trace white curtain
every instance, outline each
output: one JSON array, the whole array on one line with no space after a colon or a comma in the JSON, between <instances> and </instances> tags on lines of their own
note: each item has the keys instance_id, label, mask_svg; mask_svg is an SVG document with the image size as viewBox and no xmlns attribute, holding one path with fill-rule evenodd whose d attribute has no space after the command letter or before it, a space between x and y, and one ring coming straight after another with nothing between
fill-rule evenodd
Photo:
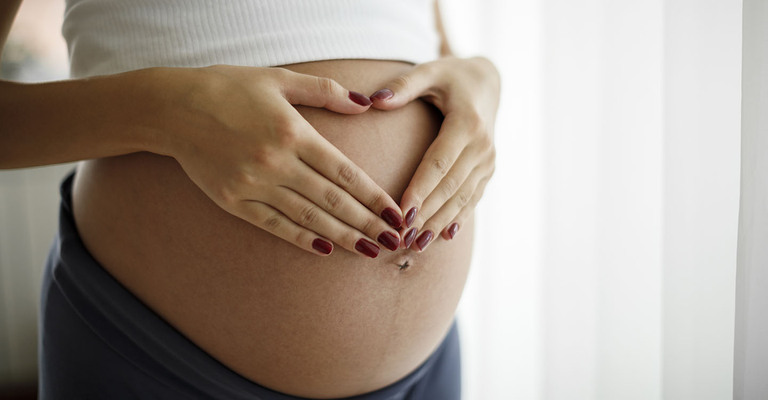
<instances>
[{"instance_id":1,"label":"white curtain","mask_svg":"<svg viewBox=\"0 0 768 400\"><path fill-rule=\"evenodd\" d=\"M741 40L741 0L440 0L449 36L459 55L484 54L495 61L503 74L503 97L496 130L497 171L478 210L478 229L473 268L459 312L464 361L465 400L729 399L733 389L734 296L738 221ZM39 270L55 225L56 187L61 168L0 173L0 326L0 378L34 375L34 316Z\"/></svg>"},{"instance_id":2,"label":"white curtain","mask_svg":"<svg viewBox=\"0 0 768 400\"><path fill-rule=\"evenodd\" d=\"M765 117L768 112L768 4L763 0L745 0L744 7L742 133L742 169L738 256L735 362L734 371L734 399L741 400L762 399L768 396L768 319L768 161L768 122Z\"/></svg>"},{"instance_id":3,"label":"white curtain","mask_svg":"<svg viewBox=\"0 0 768 400\"><path fill-rule=\"evenodd\" d=\"M741 2L724 0L539 0L488 0L480 2L445 0L444 12L451 39L460 55L484 54L496 61L503 73L503 102L497 126L498 169L480 209L476 255L468 287L460 309L465 359L465 399L682 399L729 399L732 391L734 300L739 184Z\"/></svg>"}]
</instances>

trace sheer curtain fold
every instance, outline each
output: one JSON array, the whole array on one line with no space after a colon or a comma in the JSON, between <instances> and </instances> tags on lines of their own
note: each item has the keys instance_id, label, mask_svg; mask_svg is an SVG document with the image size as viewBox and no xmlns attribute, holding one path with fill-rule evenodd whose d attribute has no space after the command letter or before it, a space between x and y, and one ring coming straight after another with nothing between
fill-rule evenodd
<instances>
[{"instance_id":1,"label":"sheer curtain fold","mask_svg":"<svg viewBox=\"0 0 768 400\"><path fill-rule=\"evenodd\" d=\"M445 8L455 46L463 56L482 52L498 62L506 86L496 133L500 163L490 191L481 204L476 261L461 310L467 359L466 392L468 399L724 399L730 394L733 343L734 291L739 171L739 105L741 1L658 0L643 2L628 0L566 0L461 2L448 0ZM485 237L504 238L508 241L484 242ZM528 236L527 246L520 246L519 238Z\"/></svg>"},{"instance_id":2,"label":"sheer curtain fold","mask_svg":"<svg viewBox=\"0 0 768 400\"><path fill-rule=\"evenodd\" d=\"M768 109L768 4L761 0L744 0L742 102L741 195L738 245L738 264L736 310L736 336L734 362L734 400L748 400L765 398L768 393L768 363L768 263L768 157L768 121L765 116Z\"/></svg>"}]
</instances>

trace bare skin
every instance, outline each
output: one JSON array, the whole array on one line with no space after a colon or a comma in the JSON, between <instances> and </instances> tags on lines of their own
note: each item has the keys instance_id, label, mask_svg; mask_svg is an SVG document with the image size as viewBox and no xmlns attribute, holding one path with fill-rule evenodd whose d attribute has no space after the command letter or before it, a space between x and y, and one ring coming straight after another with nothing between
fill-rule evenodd
<instances>
[{"instance_id":1,"label":"bare skin","mask_svg":"<svg viewBox=\"0 0 768 400\"><path fill-rule=\"evenodd\" d=\"M472 243L471 221L453 241L437 240L426 253L407 250L384 253L373 260L340 249L323 258L307 253L221 210L193 184L173 159L145 153L85 162L79 167L73 196L75 217L81 236L94 257L118 280L203 349L240 374L267 387L294 395L318 398L345 397L378 389L403 377L423 362L440 342L450 324L467 275ZM387 112L374 110L350 117L315 108L300 108L300 112L320 133L349 157L394 198L399 198L440 126L441 118L434 108L418 100L398 110ZM370 91L411 67L404 63L376 61L326 61L285 67L303 73L332 77L344 85Z\"/></svg>"},{"instance_id":2,"label":"bare skin","mask_svg":"<svg viewBox=\"0 0 768 400\"><path fill-rule=\"evenodd\" d=\"M399 379L419 365L441 341L451 321L466 278L471 252L473 210L494 170L493 121L498 101L498 73L486 59L453 59L443 39L441 60L416 66L392 61L335 60L268 68L216 66L202 69L150 69L97 78L35 85L0 82L0 168L15 168L86 159L78 168L73 196L75 221L87 247L106 270L195 343L235 371L259 383L285 393L318 398L349 396L375 390ZM367 255L356 246L361 239L374 243L385 233L396 238L400 248ZM0 9L0 45L18 4L12 0ZM348 88L372 95L373 104L363 104L350 98ZM399 233L391 220L407 219L410 210L419 210ZM328 256L317 241L333 246ZM429 231L433 240L422 240Z\"/></svg>"}]
</instances>

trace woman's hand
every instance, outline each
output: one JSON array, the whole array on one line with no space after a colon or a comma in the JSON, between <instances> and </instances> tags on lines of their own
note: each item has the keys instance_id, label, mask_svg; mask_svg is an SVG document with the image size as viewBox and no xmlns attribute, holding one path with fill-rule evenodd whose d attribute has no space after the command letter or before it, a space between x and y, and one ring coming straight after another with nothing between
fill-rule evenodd
<instances>
[{"instance_id":1,"label":"woman's hand","mask_svg":"<svg viewBox=\"0 0 768 400\"><path fill-rule=\"evenodd\" d=\"M412 229L403 229L402 244L408 248L414 241L418 251L423 251L438 232L446 240L452 239L469 216L482 195L486 184L494 172L495 152L493 141L493 130L499 99L500 79L497 71L491 62L484 58L461 59L453 57L447 57L416 66L406 74L394 80L371 96L373 107L383 110L394 110L417 98L421 98L437 107L445 117L437 137L428 149L403 195L400 207L405 218L405 225Z\"/></svg>"},{"instance_id":2,"label":"woman's hand","mask_svg":"<svg viewBox=\"0 0 768 400\"><path fill-rule=\"evenodd\" d=\"M282 68L263 68L216 66L200 69L155 69L156 76L172 89L161 103L159 136L166 137L157 152L174 157L196 185L224 210L301 248L320 255L330 254L334 242L351 251L375 258L380 249L369 237L393 250L399 248L400 236L395 229L401 226L402 215L396 202L341 152L321 136L298 112L292 105L319 107L345 114L358 114L367 110L371 102L364 96L347 90L333 80L296 73Z\"/></svg>"}]
</instances>

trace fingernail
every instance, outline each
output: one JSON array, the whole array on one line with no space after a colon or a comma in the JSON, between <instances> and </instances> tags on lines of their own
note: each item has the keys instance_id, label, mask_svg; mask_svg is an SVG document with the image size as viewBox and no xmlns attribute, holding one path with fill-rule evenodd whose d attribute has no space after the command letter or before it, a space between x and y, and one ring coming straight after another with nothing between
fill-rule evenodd
<instances>
[{"instance_id":1,"label":"fingernail","mask_svg":"<svg viewBox=\"0 0 768 400\"><path fill-rule=\"evenodd\" d=\"M394 93L391 90L387 89L382 89L377 91L369 98L372 100L386 100L392 97L393 97Z\"/></svg>"},{"instance_id":2,"label":"fingernail","mask_svg":"<svg viewBox=\"0 0 768 400\"><path fill-rule=\"evenodd\" d=\"M432 231L428 230L424 232L416 239L416 244L420 251L423 251L428 245L431 241L434 235Z\"/></svg>"},{"instance_id":3,"label":"fingernail","mask_svg":"<svg viewBox=\"0 0 768 400\"><path fill-rule=\"evenodd\" d=\"M399 228L402 224L402 218L397 211L391 208L387 208L382 211L381 216L384 221L395 229Z\"/></svg>"},{"instance_id":4,"label":"fingernail","mask_svg":"<svg viewBox=\"0 0 768 400\"><path fill-rule=\"evenodd\" d=\"M355 249L361 253L371 258L376 258L379 253L380 249L376 244L372 242L365 239L359 239L355 245Z\"/></svg>"},{"instance_id":5,"label":"fingernail","mask_svg":"<svg viewBox=\"0 0 768 400\"><path fill-rule=\"evenodd\" d=\"M331 253L333 249L333 247L331 243L325 240L317 238L312 243L312 247L319 252L326 255Z\"/></svg>"},{"instance_id":6,"label":"fingernail","mask_svg":"<svg viewBox=\"0 0 768 400\"><path fill-rule=\"evenodd\" d=\"M369 98L362 94L358 92L350 91L349 94L349 99L358 104L362 106L368 106L372 104L372 102Z\"/></svg>"},{"instance_id":7,"label":"fingernail","mask_svg":"<svg viewBox=\"0 0 768 400\"><path fill-rule=\"evenodd\" d=\"M459 228L459 224L457 223L452 223L447 230L448 235L450 236L449 239L453 239L457 232Z\"/></svg>"},{"instance_id":8,"label":"fingernail","mask_svg":"<svg viewBox=\"0 0 768 400\"><path fill-rule=\"evenodd\" d=\"M409 248L416 236L417 229L416 228L412 228L405 234L404 238L404 242L405 248Z\"/></svg>"},{"instance_id":9,"label":"fingernail","mask_svg":"<svg viewBox=\"0 0 768 400\"><path fill-rule=\"evenodd\" d=\"M378 236L377 241L383 245L390 250L394 251L398 249L400 242L399 236L395 235L390 232L383 232Z\"/></svg>"},{"instance_id":10,"label":"fingernail","mask_svg":"<svg viewBox=\"0 0 768 400\"><path fill-rule=\"evenodd\" d=\"M412 207L406 214L405 219L406 227L410 227L412 224L415 218L416 214L418 210L416 207Z\"/></svg>"}]
</instances>

